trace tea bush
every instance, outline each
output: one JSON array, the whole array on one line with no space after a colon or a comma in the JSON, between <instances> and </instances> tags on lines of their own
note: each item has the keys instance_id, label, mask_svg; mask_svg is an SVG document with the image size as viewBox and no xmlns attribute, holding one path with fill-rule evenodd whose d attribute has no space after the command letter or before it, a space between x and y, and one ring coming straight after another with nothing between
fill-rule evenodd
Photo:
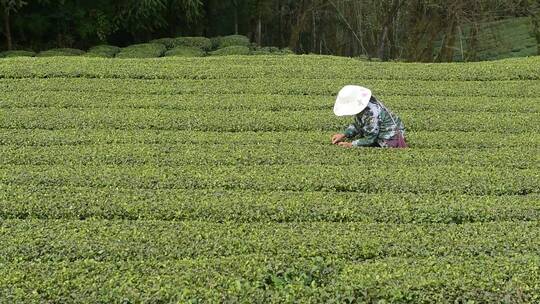
<instances>
[{"instance_id":1,"label":"tea bush","mask_svg":"<svg viewBox=\"0 0 540 304\"><path fill-rule=\"evenodd\" d=\"M13 50L11 51L5 51L0 53L0 58L23 57L33 57L37 54L36 53L32 51L17 50Z\"/></svg>"},{"instance_id":2,"label":"tea bush","mask_svg":"<svg viewBox=\"0 0 540 304\"><path fill-rule=\"evenodd\" d=\"M120 52L121 48L115 46L105 45L100 45L91 48L88 51L85 55L89 57L94 57L113 58L117 54Z\"/></svg>"},{"instance_id":3,"label":"tea bush","mask_svg":"<svg viewBox=\"0 0 540 304\"><path fill-rule=\"evenodd\" d=\"M176 46L175 39L173 38L162 38L158 39L155 39L150 41L150 43L162 44L163 45L168 49L171 49L175 47Z\"/></svg>"},{"instance_id":4,"label":"tea bush","mask_svg":"<svg viewBox=\"0 0 540 304\"><path fill-rule=\"evenodd\" d=\"M201 49L194 47L189 47L179 46L181 47L176 47L171 49L166 52L164 56L169 57L201 57L205 55L205 54Z\"/></svg>"},{"instance_id":5,"label":"tea bush","mask_svg":"<svg viewBox=\"0 0 540 304\"><path fill-rule=\"evenodd\" d=\"M89 58L85 56L112 56L119 49L102 45L77 58L2 58L0 67L0 303L124 302L177 303L535 303L540 301L540 186L540 57L465 64L384 63L326 56L276 56L277 49L263 49L269 56L221 56L120 60ZM332 112L335 95L344 84L366 85L405 121L410 149L398 150L369 148L345 149L329 144L331 135L343 130L353 119L335 117ZM175 38L121 49L118 58L156 57L189 51L200 54L201 46L175 47ZM232 46L234 50L250 50L248 46Z\"/></svg>"},{"instance_id":6,"label":"tea bush","mask_svg":"<svg viewBox=\"0 0 540 304\"><path fill-rule=\"evenodd\" d=\"M73 74L90 78L150 79L189 80L212 80L225 82L232 79L250 80L254 82L272 81L272 77L279 79L274 83L284 86L287 82L294 84L302 82L307 86L327 85L332 87L325 96L335 95L333 86L349 83L362 83L376 88L378 96L396 95L415 99L422 99L427 96L450 97L539 97L528 93L529 87L536 88L540 79L537 67L540 63L540 56L520 59L509 59L487 63L447 64L433 64L426 66L419 64L366 62L349 58L318 56L251 56L240 59L234 57L227 57L196 59L185 59L188 64L180 68L171 68L179 63L169 62L170 58L163 58L148 71L146 62L117 60L107 62L107 65L96 65L95 61L84 58L63 58L63 60L47 60L47 66L29 58L16 58L17 64L7 60L0 60L0 78L43 78L43 74L59 77L69 77ZM27 68L19 69L18 64L24 64ZM440 91L445 87L449 87L447 91ZM390 92L394 85L400 85ZM488 107L490 102L483 102ZM487 86L486 91L481 88Z\"/></svg>"},{"instance_id":7,"label":"tea bush","mask_svg":"<svg viewBox=\"0 0 540 304\"><path fill-rule=\"evenodd\" d=\"M253 55L287 55L294 54L291 50L287 48L283 49L280 49L276 47L257 47L252 52Z\"/></svg>"},{"instance_id":8,"label":"tea bush","mask_svg":"<svg viewBox=\"0 0 540 304\"><path fill-rule=\"evenodd\" d=\"M148 43L144 44L140 44L132 45L122 49L116 54L116 58L154 58L161 57L165 53L166 49L163 45L155 43Z\"/></svg>"},{"instance_id":9,"label":"tea bush","mask_svg":"<svg viewBox=\"0 0 540 304\"><path fill-rule=\"evenodd\" d=\"M239 46L250 47L251 43L248 37L241 35L228 35L230 36L219 37L215 38L213 43L216 47L215 48L219 49L234 46Z\"/></svg>"},{"instance_id":10,"label":"tea bush","mask_svg":"<svg viewBox=\"0 0 540 304\"><path fill-rule=\"evenodd\" d=\"M215 51L210 52L209 54L214 56L233 55L250 55L251 51L248 47L244 46L227 46L229 47L224 47L219 49Z\"/></svg>"},{"instance_id":11,"label":"tea bush","mask_svg":"<svg viewBox=\"0 0 540 304\"><path fill-rule=\"evenodd\" d=\"M85 52L81 50L77 49L67 48L55 48L57 49L52 49L40 52L35 56L40 57L45 57L64 56L79 56L84 54Z\"/></svg>"},{"instance_id":12,"label":"tea bush","mask_svg":"<svg viewBox=\"0 0 540 304\"><path fill-rule=\"evenodd\" d=\"M176 47L180 46L191 47L195 47L200 49L204 51L208 51L212 49L212 44L210 39L205 37L179 37L174 39L173 45Z\"/></svg>"}]
</instances>

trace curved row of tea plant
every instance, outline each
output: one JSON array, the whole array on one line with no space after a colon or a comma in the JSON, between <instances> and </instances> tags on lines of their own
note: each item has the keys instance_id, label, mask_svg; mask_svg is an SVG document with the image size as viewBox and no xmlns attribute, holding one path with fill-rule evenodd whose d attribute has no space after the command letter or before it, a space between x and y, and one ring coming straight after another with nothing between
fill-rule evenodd
<instances>
[{"instance_id":1,"label":"curved row of tea plant","mask_svg":"<svg viewBox=\"0 0 540 304\"><path fill-rule=\"evenodd\" d=\"M280 145L297 145L299 140L297 131L261 132L250 131L240 132L206 131L155 130L143 129L124 130L114 129L85 129L83 134L79 129L57 129L53 130L37 129L12 129L0 128L0 144L4 145L37 146L47 147L61 145L75 146L80 145L115 144L153 144L165 146L183 144L199 145L204 144L222 144L227 143L233 145L257 144L265 146ZM444 131L417 131L407 133L407 140L416 148L434 148L481 149L511 147L519 147L540 148L540 133L507 133ZM302 131L301 143L305 145L318 146L327 146L333 132L309 131Z\"/></svg>"},{"instance_id":2,"label":"curved row of tea plant","mask_svg":"<svg viewBox=\"0 0 540 304\"><path fill-rule=\"evenodd\" d=\"M3 93L0 102L0 108L52 107L57 108L91 108L128 109L132 108L181 110L192 111L196 110L217 111L248 110L271 111L290 111L299 110L306 111L327 110L333 106L334 98L330 96L289 95L271 94L224 94L218 95L196 94L184 94L180 95L168 94L134 94L91 92L73 92L67 93L59 91L44 91L18 92L12 91ZM540 98L536 97L523 98L491 97L482 96L470 97L424 96L388 95L383 93L376 96L397 113L403 110L414 111L464 112L490 112L499 113L503 112L534 113L540 112Z\"/></svg>"},{"instance_id":3,"label":"curved row of tea plant","mask_svg":"<svg viewBox=\"0 0 540 304\"><path fill-rule=\"evenodd\" d=\"M508 169L540 168L540 154L538 148L520 147L489 149L422 149L418 148L400 153L382 149L369 153L363 149L348 150L336 147L329 147L327 143L318 145L308 144L295 146L279 147L257 143L244 143L233 146L229 143L181 144L170 144L165 147L160 144L103 144L71 146L65 145L39 147L33 146L0 146L0 165L61 165L65 164L96 165L132 165L173 166L196 165L204 166L225 165L249 166L254 165L338 165L345 163L352 167L361 167L368 163L376 163L382 167L390 167L395 163L413 167L447 165L463 165L482 168L490 167L495 168L500 167Z\"/></svg>"},{"instance_id":4,"label":"curved row of tea plant","mask_svg":"<svg viewBox=\"0 0 540 304\"><path fill-rule=\"evenodd\" d=\"M161 109L110 109L102 108L80 109L52 108L13 108L4 110L6 116L0 123L0 128L23 129L68 129L73 128L96 129L102 128L127 130L133 129L176 130L232 132L249 131L340 131L353 121L349 118L337 118L327 110L307 111L260 111L256 110L222 111L181 111ZM407 128L410 132L423 131L453 131L507 133L531 132L540 131L540 113L479 113L453 112L421 111L402 111L399 116L407 122Z\"/></svg>"},{"instance_id":5,"label":"curved row of tea plant","mask_svg":"<svg viewBox=\"0 0 540 304\"><path fill-rule=\"evenodd\" d=\"M328 257L296 258L281 256L269 258L264 255L247 255L223 258L207 258L163 261L155 260L99 261L92 259L63 262L16 262L0 269L0 288L3 292L3 297L11 302L46 302L56 300L64 302L111 302L128 298L135 302L272 302L280 302L285 298L293 302L328 303L385 302L394 303L413 302L428 303L449 301L456 302L478 301L485 302L538 302L538 284L540 261L535 254L520 254L509 257L498 256L494 257L484 256L476 257L416 258L412 259L394 258L384 262L353 263ZM37 289L42 292L32 292Z\"/></svg>"},{"instance_id":6,"label":"curved row of tea plant","mask_svg":"<svg viewBox=\"0 0 540 304\"><path fill-rule=\"evenodd\" d=\"M539 222L495 222L452 224L425 224L305 222L285 223L216 223L201 221L194 222L102 220L5 220L0 223L1 234L0 263L41 261L73 261L89 259L100 261L156 260L164 261L199 258L218 258L258 254L272 256L286 255L292 258L321 257L337 258L353 262L386 259L390 257L414 258L437 258L451 256L469 257L488 256L510 256L522 254L540 254L540 235Z\"/></svg>"},{"instance_id":7,"label":"curved row of tea plant","mask_svg":"<svg viewBox=\"0 0 540 304\"><path fill-rule=\"evenodd\" d=\"M157 79L240 79L245 80L255 78L298 80L298 79L321 80L327 79L386 80L445 81L540 80L538 68L540 57L504 60L492 62L434 64L428 65L404 63L384 63L366 62L348 58L323 56L263 56L241 57L233 56L216 58L193 58L125 61L121 60L107 61L104 65L100 59L82 58L42 59L38 60L25 58L5 60L0 60L0 78L41 78L64 77L107 78ZM24 69L16 68L24 65Z\"/></svg>"},{"instance_id":8,"label":"curved row of tea plant","mask_svg":"<svg viewBox=\"0 0 540 304\"><path fill-rule=\"evenodd\" d=\"M240 81L234 81L227 79L205 80L162 80L75 78L42 78L29 81L25 79L0 79L0 90L8 92L19 92L23 94L30 91L58 91L66 93L83 91L107 93L128 92L132 94L173 94L177 95L188 94L271 94L294 95L323 95L333 99L341 87L348 84L360 84L371 88L375 93L382 92L387 95L402 95L414 97L431 96L441 96L458 97L463 96L480 97L537 98L540 94L540 80L520 81L446 81L442 82L403 80L381 80L331 79L313 80L303 79L282 79L252 78Z\"/></svg>"},{"instance_id":9,"label":"curved row of tea plant","mask_svg":"<svg viewBox=\"0 0 540 304\"><path fill-rule=\"evenodd\" d=\"M108 45L98 45L91 48L86 52L82 50L70 48L58 48L42 51L38 53L31 51L16 50L0 52L0 58L25 57L35 57L79 56L105 58L157 58L162 56L169 57L201 57L207 55L286 55L294 53L288 49L280 49L276 47L260 47L251 43L248 37L240 35L229 35L231 36L209 38L203 37L183 37L155 39L147 43L136 44L121 48L116 46Z\"/></svg>"},{"instance_id":10,"label":"curved row of tea plant","mask_svg":"<svg viewBox=\"0 0 540 304\"><path fill-rule=\"evenodd\" d=\"M370 194L345 192L316 192L215 190L137 189L58 186L33 186L0 184L0 219L112 219L135 220L192 221L202 220L214 222L335 222L424 223L451 223L517 221L536 221L540 215L540 207L537 203L540 198L539 194L523 195L490 196L389 193Z\"/></svg>"},{"instance_id":11,"label":"curved row of tea plant","mask_svg":"<svg viewBox=\"0 0 540 304\"><path fill-rule=\"evenodd\" d=\"M465 165L453 165L423 166L412 169L404 164L397 164L392 168L392 172L377 170L339 170L335 165L265 165L243 166L216 165L209 167L194 165L159 167L152 165L73 165L67 166L13 165L5 165L0 168L0 183L11 185L29 185L87 187L114 187L134 189L210 189L253 190L327 191L373 193L434 193L486 195L511 195L539 193L540 176L537 169L512 169L513 173L510 177L505 173L509 169L497 167L478 168Z\"/></svg>"}]
</instances>

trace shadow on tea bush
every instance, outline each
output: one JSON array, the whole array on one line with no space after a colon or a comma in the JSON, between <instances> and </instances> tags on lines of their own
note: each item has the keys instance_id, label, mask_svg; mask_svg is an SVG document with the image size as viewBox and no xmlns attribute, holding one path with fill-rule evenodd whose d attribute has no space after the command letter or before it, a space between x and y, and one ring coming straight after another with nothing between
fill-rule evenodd
<instances>
[{"instance_id":1,"label":"shadow on tea bush","mask_svg":"<svg viewBox=\"0 0 540 304\"><path fill-rule=\"evenodd\" d=\"M210 55L214 56L231 55L250 55L251 52L249 48L245 46L232 46L228 47L222 48L212 52L210 52Z\"/></svg>"},{"instance_id":2,"label":"shadow on tea bush","mask_svg":"<svg viewBox=\"0 0 540 304\"><path fill-rule=\"evenodd\" d=\"M37 54L36 53L32 51L17 50L14 50L10 51L0 52L0 58L23 57L33 57Z\"/></svg>"},{"instance_id":3,"label":"shadow on tea bush","mask_svg":"<svg viewBox=\"0 0 540 304\"><path fill-rule=\"evenodd\" d=\"M289 48L280 49L276 47L256 47L254 51L252 51L253 56L254 55L283 55L294 54Z\"/></svg>"},{"instance_id":4,"label":"shadow on tea bush","mask_svg":"<svg viewBox=\"0 0 540 304\"><path fill-rule=\"evenodd\" d=\"M164 56L169 57L201 57L205 55L205 54L201 49L194 47L184 47L180 46L182 47L176 47L166 52Z\"/></svg>"},{"instance_id":5,"label":"shadow on tea bush","mask_svg":"<svg viewBox=\"0 0 540 304\"><path fill-rule=\"evenodd\" d=\"M120 52L121 48L115 46L107 45L98 45L100 46L91 47L93 48L89 49L85 56L92 57L96 57L111 58L115 57L116 54Z\"/></svg>"},{"instance_id":6,"label":"shadow on tea bush","mask_svg":"<svg viewBox=\"0 0 540 304\"><path fill-rule=\"evenodd\" d=\"M164 45L167 49L171 49L175 47L175 38L162 38L158 39L155 39L150 41L150 43L160 44Z\"/></svg>"}]
</instances>

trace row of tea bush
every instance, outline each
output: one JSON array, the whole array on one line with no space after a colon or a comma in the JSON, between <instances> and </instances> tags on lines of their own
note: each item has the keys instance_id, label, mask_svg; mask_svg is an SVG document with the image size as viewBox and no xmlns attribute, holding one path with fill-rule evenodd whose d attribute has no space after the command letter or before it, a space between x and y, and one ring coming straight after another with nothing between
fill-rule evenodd
<instances>
[{"instance_id":1,"label":"row of tea bush","mask_svg":"<svg viewBox=\"0 0 540 304\"><path fill-rule=\"evenodd\" d=\"M146 43L132 45L122 48L110 45L99 45L91 48L86 52L82 50L70 48L57 48L44 51L37 53L32 51L22 50L7 51L0 53L0 58L19 57L41 57L64 56L81 56L111 58L146 58L169 57L195 57L229 55L279 55L294 54L288 49L280 49L276 47L260 47L250 41L248 37L240 35L229 35L231 36L209 38L203 37L188 37L166 38L157 39Z\"/></svg>"}]
</instances>

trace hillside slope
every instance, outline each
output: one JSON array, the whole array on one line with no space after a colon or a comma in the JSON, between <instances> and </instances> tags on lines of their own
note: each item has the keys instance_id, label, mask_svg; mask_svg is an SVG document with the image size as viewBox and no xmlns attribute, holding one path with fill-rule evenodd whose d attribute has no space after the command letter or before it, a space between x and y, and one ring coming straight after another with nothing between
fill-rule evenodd
<instances>
[{"instance_id":1,"label":"hillside slope","mask_svg":"<svg viewBox=\"0 0 540 304\"><path fill-rule=\"evenodd\" d=\"M481 23L478 28L477 45L476 60L485 61L496 60L508 58L534 56L538 55L538 43L535 37L532 24L530 18L526 17L499 20L499 21ZM466 26L459 31L454 48L454 61L458 62L467 59L470 55L469 44L472 34L472 30L470 26ZM439 53L441 41L439 42L435 53Z\"/></svg>"}]
</instances>

